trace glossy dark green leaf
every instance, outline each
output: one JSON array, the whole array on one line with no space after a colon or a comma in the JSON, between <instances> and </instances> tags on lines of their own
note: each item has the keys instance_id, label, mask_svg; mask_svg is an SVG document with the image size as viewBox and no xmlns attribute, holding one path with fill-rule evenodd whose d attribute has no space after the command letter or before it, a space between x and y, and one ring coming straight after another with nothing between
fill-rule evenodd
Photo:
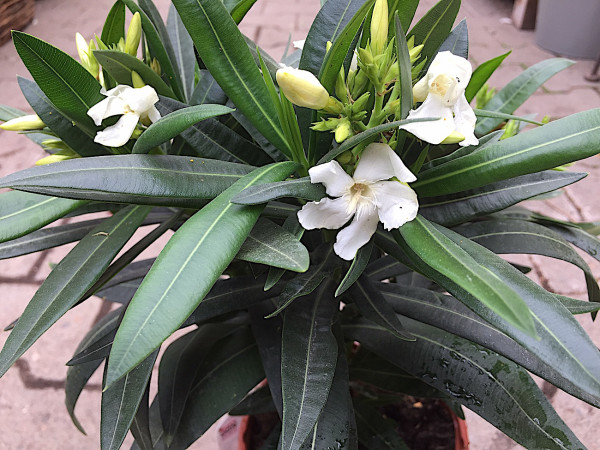
<instances>
[{"instance_id":1,"label":"glossy dark green leaf","mask_svg":"<svg viewBox=\"0 0 600 450\"><path fill-rule=\"evenodd\" d=\"M405 244L423 261L434 270L451 280L511 324L532 336L537 336L531 312L519 294L500 280L495 273L477 264L471 255L441 232L425 219L420 216L403 226L394 234L400 244L404 238ZM443 286L451 292L450 286Z\"/></svg>"},{"instance_id":2,"label":"glossy dark green leaf","mask_svg":"<svg viewBox=\"0 0 600 450\"><path fill-rule=\"evenodd\" d=\"M535 353L529 351L493 326L478 316L457 300L450 296L424 289L389 283L385 283L380 285L384 295L398 313L416 320L439 328L469 340L490 349L511 360L533 373L545 379L565 391L593 405L600 405L600 399L580 389L560 372L560 356L553 365L548 364L538 358ZM573 302L569 301L570 306L576 306ZM494 322L500 320L496 315ZM589 302L581 302L589 306Z\"/></svg>"},{"instance_id":3,"label":"glossy dark green leaf","mask_svg":"<svg viewBox=\"0 0 600 450\"><path fill-rule=\"evenodd\" d=\"M389 33L391 33L393 29L394 12L397 11L401 26L403 30L408 30L412 22L420 0L388 0L389 22Z\"/></svg>"},{"instance_id":4,"label":"glossy dark green leaf","mask_svg":"<svg viewBox=\"0 0 600 450\"><path fill-rule=\"evenodd\" d=\"M173 90L179 99L184 99L184 95L179 74L175 69L175 57L168 35L160 17L152 17L151 13L156 11L149 11L147 6L148 2L140 2L140 7L132 0L122 0L132 13L139 12L141 17L142 27L146 41L152 55L156 57L170 84Z\"/></svg>"},{"instance_id":5,"label":"glossy dark green leaf","mask_svg":"<svg viewBox=\"0 0 600 450\"><path fill-rule=\"evenodd\" d=\"M395 18L396 44L400 82L400 111L399 118L406 119L410 110L412 109L413 105L412 78L412 68L410 56L405 34L404 29L401 24L401 20L397 14Z\"/></svg>"},{"instance_id":6,"label":"glossy dark green leaf","mask_svg":"<svg viewBox=\"0 0 600 450\"><path fill-rule=\"evenodd\" d=\"M418 181L410 185L422 196L442 195L467 190L505 179L549 169L597 154L598 150L597 142L600 138L600 110L597 109L575 114L510 138L492 144L483 149L449 161L420 173Z\"/></svg>"},{"instance_id":7,"label":"glossy dark green leaf","mask_svg":"<svg viewBox=\"0 0 600 450\"><path fill-rule=\"evenodd\" d=\"M442 43L438 49L438 52L448 51L457 56L467 59L469 48L468 31L466 19L462 19L456 26Z\"/></svg>"},{"instance_id":8,"label":"glossy dark green leaf","mask_svg":"<svg viewBox=\"0 0 600 450\"><path fill-rule=\"evenodd\" d=\"M88 362L89 363L68 367L65 383L65 405L70 416L74 424L81 432L85 434L83 427L80 423L75 415L75 406L80 395L88 381L101 364L103 360L99 360ZM85 336L75 350L75 354L79 353L106 333L111 327L116 326L121 310L114 310L99 320Z\"/></svg>"},{"instance_id":9,"label":"glossy dark green leaf","mask_svg":"<svg viewBox=\"0 0 600 450\"><path fill-rule=\"evenodd\" d=\"M550 78L559 72L571 66L575 62L570 60L561 58L553 58L538 63L532 66L527 69L504 87L486 104L485 109L488 110L511 114L520 106L545 82ZM497 126L502 123L501 119L486 118L488 119L479 120L474 131L478 135L486 134Z\"/></svg>"},{"instance_id":10,"label":"glossy dark green leaf","mask_svg":"<svg viewBox=\"0 0 600 450\"><path fill-rule=\"evenodd\" d=\"M556 294L555 293L555 297L568 309L570 313L574 315L590 313L595 313L600 310L600 303L593 303L564 296Z\"/></svg>"},{"instance_id":11,"label":"glossy dark green leaf","mask_svg":"<svg viewBox=\"0 0 600 450\"><path fill-rule=\"evenodd\" d=\"M225 104L227 101L227 96L210 73L208 70L200 70L198 75L199 79L197 84L193 91L188 105L193 105L210 103L215 104Z\"/></svg>"},{"instance_id":12,"label":"glossy dark green leaf","mask_svg":"<svg viewBox=\"0 0 600 450\"><path fill-rule=\"evenodd\" d=\"M139 446L141 450L153 450L154 446L153 443L152 434L150 430L150 417L149 398L150 384L148 383L145 390L133 419L130 430L135 440L135 444Z\"/></svg>"},{"instance_id":13,"label":"glossy dark green leaf","mask_svg":"<svg viewBox=\"0 0 600 450\"><path fill-rule=\"evenodd\" d=\"M0 374L4 374L8 369L40 336L75 304L83 293L96 281L137 229L149 211L149 207L129 207L122 210L96 227L55 267L31 300L7 339L0 355Z\"/></svg>"},{"instance_id":14,"label":"glossy dark green leaf","mask_svg":"<svg viewBox=\"0 0 600 450\"><path fill-rule=\"evenodd\" d=\"M203 199L213 198L251 171L252 167L235 163L170 155L119 155L90 158L74 159L48 165L34 167L8 176L0 180L1 187L12 187L20 190L81 199L171 206L198 207L204 204ZM57 203L64 202L73 206L69 211L84 203L58 199L54 199ZM44 197L51 203L51 197Z\"/></svg>"},{"instance_id":15,"label":"glossy dark green leaf","mask_svg":"<svg viewBox=\"0 0 600 450\"><path fill-rule=\"evenodd\" d=\"M106 148L94 142L92 138L75 126L72 121L66 117L58 110L54 106L36 83L18 76L18 82L24 96L35 112L54 133L81 156L91 156L106 155L110 153Z\"/></svg>"},{"instance_id":16,"label":"glossy dark green leaf","mask_svg":"<svg viewBox=\"0 0 600 450\"><path fill-rule=\"evenodd\" d=\"M287 197L293 197L316 201L321 200L325 195L325 188L320 184L312 184L308 176L303 178L289 180L252 187L245 190L239 194L232 200L234 203L252 205L265 203L271 200Z\"/></svg>"},{"instance_id":17,"label":"glossy dark green leaf","mask_svg":"<svg viewBox=\"0 0 600 450\"><path fill-rule=\"evenodd\" d=\"M162 251L130 303L112 348L107 375L107 385L112 384L138 364L178 328L200 303L236 254L257 220L263 208L259 206L240 206L229 202L232 197L250 185L279 180L288 176L296 167L296 163L286 162L263 167L254 171L235 183L187 221L177 231Z\"/></svg>"},{"instance_id":18,"label":"glossy dark green leaf","mask_svg":"<svg viewBox=\"0 0 600 450\"><path fill-rule=\"evenodd\" d=\"M511 120L521 122L519 130L520 131L524 125L528 123L540 126L544 125L544 123L531 119L527 117L523 117L519 116L481 109L476 109L476 107L473 111L478 118L482 117L487 118L499 119L502 121L506 121ZM535 117L535 115L532 116Z\"/></svg>"},{"instance_id":19,"label":"glossy dark green leaf","mask_svg":"<svg viewBox=\"0 0 600 450\"><path fill-rule=\"evenodd\" d=\"M229 415L238 416L276 412L275 406L268 386L261 384L259 387L252 391L237 405L229 412Z\"/></svg>"},{"instance_id":20,"label":"glossy dark green leaf","mask_svg":"<svg viewBox=\"0 0 600 450\"><path fill-rule=\"evenodd\" d=\"M179 338L168 347L161 359L159 371L158 386L158 394L165 440L168 446L173 439L183 413L186 402L193 386L197 371L207 355L213 348L216 342L233 332L235 328L220 324L207 324Z\"/></svg>"},{"instance_id":21,"label":"glossy dark green leaf","mask_svg":"<svg viewBox=\"0 0 600 450\"><path fill-rule=\"evenodd\" d=\"M140 60L133 56L123 52L115 50L95 50L94 55L103 68L113 77L118 84L128 85L132 86L132 77L131 72L134 71L139 75L146 84L152 86L158 94L169 97L175 98L173 91L151 68Z\"/></svg>"},{"instance_id":22,"label":"glossy dark green leaf","mask_svg":"<svg viewBox=\"0 0 600 450\"><path fill-rule=\"evenodd\" d=\"M544 193L550 192L576 182L588 175L583 173L563 172L549 170L541 172L525 175L494 183L475 189L439 197L427 197L420 200L420 213L427 219L445 226L450 226L472 220L477 217L483 216L506 208L522 201Z\"/></svg>"},{"instance_id":23,"label":"glossy dark green leaf","mask_svg":"<svg viewBox=\"0 0 600 450\"><path fill-rule=\"evenodd\" d=\"M361 276L370 260L373 249L373 239L369 243L363 246L359 249L346 274L335 291L335 298L342 294L355 283L357 279Z\"/></svg>"},{"instance_id":24,"label":"glossy dark green leaf","mask_svg":"<svg viewBox=\"0 0 600 450\"><path fill-rule=\"evenodd\" d=\"M237 24L241 22L247 13L257 0L239 0L233 4L231 8L228 9L232 17Z\"/></svg>"},{"instance_id":25,"label":"glossy dark green leaf","mask_svg":"<svg viewBox=\"0 0 600 450\"><path fill-rule=\"evenodd\" d=\"M289 156L289 150L278 120L274 105L272 104L263 79L252 57L238 28L222 3L208 0L174 0L174 4L194 42L199 54L209 71L236 106L270 142Z\"/></svg>"},{"instance_id":26,"label":"glossy dark green leaf","mask_svg":"<svg viewBox=\"0 0 600 450\"><path fill-rule=\"evenodd\" d=\"M463 225L454 230L497 254L537 254L565 261L581 269L584 273L590 301L595 302L600 301L600 290L589 266L569 244L559 235L541 225L521 220L494 220Z\"/></svg>"},{"instance_id":27,"label":"glossy dark green leaf","mask_svg":"<svg viewBox=\"0 0 600 450\"><path fill-rule=\"evenodd\" d=\"M421 52L421 58L427 58L427 62L423 70L425 71L439 48L451 31L453 25L458 13L461 2L460 0L440 0L434 7L430 9L408 33L407 38L415 37L415 45L423 44L424 46Z\"/></svg>"},{"instance_id":28,"label":"glossy dark green leaf","mask_svg":"<svg viewBox=\"0 0 600 450\"><path fill-rule=\"evenodd\" d=\"M374 407L370 405L364 400L358 398L353 400L357 424L359 441L367 448L371 448L395 450L408 450L408 447L398 434L396 430L397 425L395 421L386 417Z\"/></svg>"},{"instance_id":29,"label":"glossy dark green leaf","mask_svg":"<svg viewBox=\"0 0 600 450\"><path fill-rule=\"evenodd\" d=\"M190 100L194 87L195 67L196 65L193 44L192 40L175 8L171 3L169 10L167 21L167 29L175 55L178 71L180 75L186 100Z\"/></svg>"},{"instance_id":30,"label":"glossy dark green leaf","mask_svg":"<svg viewBox=\"0 0 600 450\"><path fill-rule=\"evenodd\" d=\"M341 328L337 322L333 326L339 349L333 380L326 403L316 424L313 432L303 444L301 450L333 449L340 447L350 450L358 450L358 445L356 433L356 424L353 405L350 395L348 364L344 349L344 341Z\"/></svg>"},{"instance_id":31,"label":"glossy dark green leaf","mask_svg":"<svg viewBox=\"0 0 600 450\"><path fill-rule=\"evenodd\" d=\"M381 280L410 272L411 269L401 263L395 258L390 255L386 255L377 259L369 264L366 268L364 273L370 278L376 280Z\"/></svg>"},{"instance_id":32,"label":"glossy dark green leaf","mask_svg":"<svg viewBox=\"0 0 600 450\"><path fill-rule=\"evenodd\" d=\"M97 294L101 297L101 292L124 283L139 279L144 277L154 262L156 258L152 258L134 262L130 264L107 282Z\"/></svg>"},{"instance_id":33,"label":"glossy dark green leaf","mask_svg":"<svg viewBox=\"0 0 600 450\"><path fill-rule=\"evenodd\" d=\"M179 427L171 448L186 448L208 430L211 425L232 408L254 387L264 378L264 374L257 349L256 343L248 329L243 329L220 341L211 350L198 370L183 413ZM227 395L222 394L227 391Z\"/></svg>"},{"instance_id":34,"label":"glossy dark green leaf","mask_svg":"<svg viewBox=\"0 0 600 450\"><path fill-rule=\"evenodd\" d=\"M145 359L141 364L136 367L121 380L104 390L102 394L101 415L101 425L100 434L102 450L118 450L125 439L148 384L158 352L158 350Z\"/></svg>"},{"instance_id":35,"label":"glossy dark green leaf","mask_svg":"<svg viewBox=\"0 0 600 450\"><path fill-rule=\"evenodd\" d=\"M312 295L297 301L288 307L285 313L282 336L282 378L283 414L281 440L282 449L291 450L299 449L313 429L327 401L332 384L338 355L338 345L331 329L333 319L338 309L338 302L334 300L332 283L326 282Z\"/></svg>"},{"instance_id":36,"label":"glossy dark green leaf","mask_svg":"<svg viewBox=\"0 0 600 450\"><path fill-rule=\"evenodd\" d=\"M310 261L308 251L304 245L291 233L287 231L280 226L266 219L260 219L250 233L237 254L236 258L246 261L263 264L297 272L304 272L308 269Z\"/></svg>"},{"instance_id":37,"label":"glossy dark green leaf","mask_svg":"<svg viewBox=\"0 0 600 450\"><path fill-rule=\"evenodd\" d=\"M558 224L551 224L545 223L544 226L556 232L566 240L587 253L588 255L597 260L600 261L600 239L582 229L568 226L561 226Z\"/></svg>"},{"instance_id":38,"label":"glossy dark green leaf","mask_svg":"<svg viewBox=\"0 0 600 450\"><path fill-rule=\"evenodd\" d=\"M87 111L94 105L105 98L100 93L101 86L95 78L82 66L70 56L49 44L30 35L14 30L12 34L15 47L25 65L38 85L56 108L69 119L75 122L87 133L93 136L96 132L96 128L91 118L87 115Z\"/></svg>"},{"instance_id":39,"label":"glossy dark green leaf","mask_svg":"<svg viewBox=\"0 0 600 450\"><path fill-rule=\"evenodd\" d=\"M299 241L303 235L305 230L300 224L298 219L296 215L289 215L284 221L282 228L292 233ZM271 289L281 278L285 272L285 270L271 267L269 270L266 281L265 280L264 290L267 291Z\"/></svg>"},{"instance_id":40,"label":"glossy dark green leaf","mask_svg":"<svg viewBox=\"0 0 600 450\"><path fill-rule=\"evenodd\" d=\"M70 200L24 192L14 191L11 191L0 194L0 242L5 242L18 238L38 229L64 216L68 213L87 203L86 201L76 200Z\"/></svg>"},{"instance_id":41,"label":"glossy dark green leaf","mask_svg":"<svg viewBox=\"0 0 600 450\"><path fill-rule=\"evenodd\" d=\"M293 278L286 283L278 299L278 305L275 311L268 315L269 318L278 314L290 305L295 299L312 293L326 278L332 274L336 265L335 256L330 245L321 252L319 248L313 255L314 262L308 271Z\"/></svg>"},{"instance_id":42,"label":"glossy dark green leaf","mask_svg":"<svg viewBox=\"0 0 600 450\"><path fill-rule=\"evenodd\" d=\"M121 320L124 311L123 309L118 320L113 323L110 328L106 329L105 334L97 337L97 338L78 353L73 356L65 365L72 367L73 366L83 365L95 361L102 361L108 357L116 331Z\"/></svg>"},{"instance_id":43,"label":"glossy dark green leaf","mask_svg":"<svg viewBox=\"0 0 600 450\"><path fill-rule=\"evenodd\" d=\"M491 59L481 64L474 70L468 85L465 91L465 96L468 102L470 103L477 93L504 60L512 51L506 53Z\"/></svg>"},{"instance_id":44,"label":"glossy dark green leaf","mask_svg":"<svg viewBox=\"0 0 600 450\"><path fill-rule=\"evenodd\" d=\"M370 350L449 395L493 424L513 439L528 448L545 448L549 449L584 448L571 431L559 417L536 384L526 371L510 361L482 347L436 328L406 318L406 327L417 337L417 341L411 343L398 339L382 328L363 320L359 320L344 327L344 332Z\"/></svg>"},{"instance_id":45,"label":"glossy dark green leaf","mask_svg":"<svg viewBox=\"0 0 600 450\"><path fill-rule=\"evenodd\" d=\"M121 0L117 0L112 7L108 14L102 30L101 37L102 42L108 46L118 43L121 38L125 38L125 5Z\"/></svg>"},{"instance_id":46,"label":"glossy dark green leaf","mask_svg":"<svg viewBox=\"0 0 600 450\"><path fill-rule=\"evenodd\" d=\"M230 113L232 109L222 105L203 104L180 109L160 118L157 122L153 123L137 140L133 148L133 153L147 153L153 148L172 139L196 123L209 118Z\"/></svg>"},{"instance_id":47,"label":"glossy dark green leaf","mask_svg":"<svg viewBox=\"0 0 600 450\"><path fill-rule=\"evenodd\" d=\"M359 310L362 316L387 329L400 338L408 340L414 340L413 336L405 330L400 320L398 320L391 305L386 301L378 287L365 276L363 274L348 291L348 296L352 299Z\"/></svg>"}]
</instances>

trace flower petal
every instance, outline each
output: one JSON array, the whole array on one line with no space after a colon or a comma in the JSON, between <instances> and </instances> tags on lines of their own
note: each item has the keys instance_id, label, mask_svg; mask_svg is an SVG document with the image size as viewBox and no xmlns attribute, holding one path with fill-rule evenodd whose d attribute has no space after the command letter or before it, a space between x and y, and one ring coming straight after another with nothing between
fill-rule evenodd
<instances>
[{"instance_id":1,"label":"flower petal","mask_svg":"<svg viewBox=\"0 0 600 450\"><path fill-rule=\"evenodd\" d=\"M412 182L417 179L404 164L400 158L387 144L377 143L372 143L366 147L361 156L353 177L356 182L364 181L371 182L375 182L383 180L387 180L395 176L401 181L406 182Z\"/></svg>"},{"instance_id":2,"label":"flower petal","mask_svg":"<svg viewBox=\"0 0 600 450\"><path fill-rule=\"evenodd\" d=\"M127 113L120 118L115 125L108 127L102 131L99 131L95 136L94 141L100 144L110 147L119 147L125 145L130 138L139 120L139 116L134 113Z\"/></svg>"},{"instance_id":3,"label":"flower petal","mask_svg":"<svg viewBox=\"0 0 600 450\"><path fill-rule=\"evenodd\" d=\"M346 173L337 161L330 161L330 162L315 166L309 169L309 174L311 179L311 183L321 183L325 186L327 194L334 197L341 197L354 183L353 179Z\"/></svg>"},{"instance_id":4,"label":"flower petal","mask_svg":"<svg viewBox=\"0 0 600 450\"><path fill-rule=\"evenodd\" d=\"M106 98L90 108L87 113L94 121L97 126L101 125L103 119L111 116L123 114L126 112L125 109L126 105L120 98L116 97L108 97Z\"/></svg>"},{"instance_id":5,"label":"flower petal","mask_svg":"<svg viewBox=\"0 0 600 450\"><path fill-rule=\"evenodd\" d=\"M459 143L460 146L477 145L480 141L475 137L474 132L476 121L476 117L471 107L467 101L464 95L462 95L455 104L454 109L455 130L465 136L465 139Z\"/></svg>"},{"instance_id":6,"label":"flower petal","mask_svg":"<svg viewBox=\"0 0 600 450\"><path fill-rule=\"evenodd\" d=\"M325 198L318 202L308 202L297 214L300 224L307 230L318 228L337 229L342 227L352 217L353 211L348 213L348 203L345 198L331 199Z\"/></svg>"},{"instance_id":7,"label":"flower petal","mask_svg":"<svg viewBox=\"0 0 600 450\"><path fill-rule=\"evenodd\" d=\"M375 207L369 213L356 215L351 224L340 231L337 236L336 242L333 247L336 254L346 260L352 260L355 256L359 248L367 244L377 229L378 222L378 218Z\"/></svg>"},{"instance_id":8,"label":"flower petal","mask_svg":"<svg viewBox=\"0 0 600 450\"><path fill-rule=\"evenodd\" d=\"M159 112L156 108L157 107L152 106L147 112L147 116L150 120L153 123L160 119L161 117L160 113Z\"/></svg>"},{"instance_id":9,"label":"flower petal","mask_svg":"<svg viewBox=\"0 0 600 450\"><path fill-rule=\"evenodd\" d=\"M122 92L119 96L129 107L135 113L140 116L148 112L159 99L155 89L147 85L140 88L129 89Z\"/></svg>"},{"instance_id":10,"label":"flower petal","mask_svg":"<svg viewBox=\"0 0 600 450\"><path fill-rule=\"evenodd\" d=\"M434 121L411 123L400 127L422 140L434 144L439 144L455 129L455 125L451 108L444 105L430 94L420 107L415 110L410 111L407 119L430 118L440 117L440 120Z\"/></svg>"},{"instance_id":11,"label":"flower petal","mask_svg":"<svg viewBox=\"0 0 600 450\"><path fill-rule=\"evenodd\" d=\"M386 230L395 229L412 220L416 217L418 210L418 201L416 193L408 186L402 183L394 181L383 181L371 186L376 193L376 197L379 219L383 224Z\"/></svg>"}]
</instances>

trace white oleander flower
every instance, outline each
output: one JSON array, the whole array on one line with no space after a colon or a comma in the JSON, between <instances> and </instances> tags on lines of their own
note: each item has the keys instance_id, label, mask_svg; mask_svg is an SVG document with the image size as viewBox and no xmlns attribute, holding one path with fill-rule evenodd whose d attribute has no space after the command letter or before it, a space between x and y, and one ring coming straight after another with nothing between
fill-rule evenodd
<instances>
[{"instance_id":1,"label":"white oleander flower","mask_svg":"<svg viewBox=\"0 0 600 450\"><path fill-rule=\"evenodd\" d=\"M152 123L160 119L160 113L153 105L159 100L155 90L150 86L135 88L125 85L120 85L109 91L100 90L107 98L90 108L87 114L93 119L95 124L99 126L105 118L117 115L123 115L117 123L98 132L94 138L95 142L111 147L119 147L125 144L131 137L139 121L149 119Z\"/></svg>"},{"instance_id":2,"label":"white oleander flower","mask_svg":"<svg viewBox=\"0 0 600 450\"><path fill-rule=\"evenodd\" d=\"M472 72L471 64L464 58L454 55L448 50L437 54L424 77L413 87L413 95L415 102L423 102L421 106L415 110L410 111L408 119L432 117L440 117L440 120L435 121L411 123L400 127L424 141L434 144L440 144L453 133L464 136L458 145L465 146L478 144L478 140L474 134L476 117L465 97L465 90L469 82Z\"/></svg>"},{"instance_id":3,"label":"white oleander flower","mask_svg":"<svg viewBox=\"0 0 600 450\"><path fill-rule=\"evenodd\" d=\"M348 175L336 160L313 167L308 170L312 183L321 183L325 186L327 195L337 198L325 198L317 202L309 202L297 213L300 224L306 229L324 228L331 229L341 228L353 217L352 222L338 233L334 249L335 253L345 260L352 260L359 248L366 244L375 232L380 221L387 230L398 228L416 217L418 209L417 194L406 184L417 179L404 164L396 153L387 144L373 143L368 146L362 154L353 176Z\"/></svg>"}]
</instances>

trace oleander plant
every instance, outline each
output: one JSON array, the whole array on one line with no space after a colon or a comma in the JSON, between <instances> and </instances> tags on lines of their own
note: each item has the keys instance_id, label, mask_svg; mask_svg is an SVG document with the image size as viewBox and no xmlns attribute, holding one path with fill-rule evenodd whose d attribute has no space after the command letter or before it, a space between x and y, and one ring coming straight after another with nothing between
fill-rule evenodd
<instances>
[{"instance_id":1,"label":"oleander plant","mask_svg":"<svg viewBox=\"0 0 600 450\"><path fill-rule=\"evenodd\" d=\"M600 153L600 109L553 120L514 116L516 109L550 77L573 63L560 57L533 65L496 93L486 82L510 52L471 68L466 21L454 25L461 1L442 0L418 20L414 19L419 0L324 0L305 41L294 43L279 63L237 29L256 0L174 0L165 24L151 0L116 0L100 36L76 36L80 62L35 36L13 31L14 45L33 80L19 77L19 86L35 114L0 105L1 129L21 132L49 153L34 166L0 179L0 216L0 258L10 258L78 242L52 270L19 317L4 330L9 333L0 355L0 376L65 313L94 296L115 305L81 340L68 364L65 406L76 427L83 431L74 411L79 396L92 374L102 367L101 449L119 449L130 430L140 449L186 449L226 413L250 415L272 411L277 418L262 448L303 449L407 448L386 408L406 398L436 398L461 418L464 405L526 448L577 449L585 447L559 417L530 374L535 375L588 404L600 408L600 353L573 315L599 311L600 288L575 246L599 260L598 224L564 222L532 212L518 203L555 194L587 175L568 171L568 164ZM551 293L524 275L531 269L507 262L502 254L536 254L569 262L583 271L589 302ZM156 258L139 260L138 255L167 232L171 236ZM158 393L150 395L151 376L156 365ZM51 224L64 216L74 218L65 225Z\"/></svg>"}]
</instances>

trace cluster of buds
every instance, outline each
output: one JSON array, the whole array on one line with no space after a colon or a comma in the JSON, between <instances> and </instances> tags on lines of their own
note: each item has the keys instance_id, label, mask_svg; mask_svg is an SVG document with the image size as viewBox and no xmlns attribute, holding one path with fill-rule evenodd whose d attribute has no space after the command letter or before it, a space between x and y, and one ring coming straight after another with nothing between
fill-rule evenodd
<instances>
[{"instance_id":1,"label":"cluster of buds","mask_svg":"<svg viewBox=\"0 0 600 450\"><path fill-rule=\"evenodd\" d=\"M35 164L39 166L81 157L81 156L77 153L63 141L59 139L48 139L41 142L44 149L52 154L37 161Z\"/></svg>"}]
</instances>

